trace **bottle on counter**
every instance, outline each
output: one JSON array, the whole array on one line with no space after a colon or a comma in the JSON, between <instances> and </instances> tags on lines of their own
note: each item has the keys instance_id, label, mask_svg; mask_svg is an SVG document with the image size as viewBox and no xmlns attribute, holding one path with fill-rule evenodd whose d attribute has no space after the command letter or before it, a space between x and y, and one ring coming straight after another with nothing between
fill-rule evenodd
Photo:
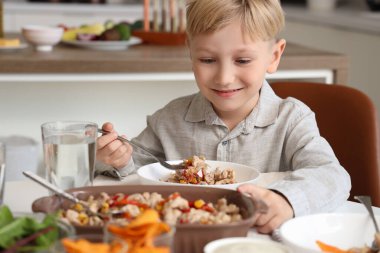
<instances>
[{"instance_id":1,"label":"bottle on counter","mask_svg":"<svg viewBox=\"0 0 380 253\"><path fill-rule=\"evenodd\" d=\"M3 18L3 0L0 0L0 38L3 38L4 37L4 33Z\"/></svg>"}]
</instances>

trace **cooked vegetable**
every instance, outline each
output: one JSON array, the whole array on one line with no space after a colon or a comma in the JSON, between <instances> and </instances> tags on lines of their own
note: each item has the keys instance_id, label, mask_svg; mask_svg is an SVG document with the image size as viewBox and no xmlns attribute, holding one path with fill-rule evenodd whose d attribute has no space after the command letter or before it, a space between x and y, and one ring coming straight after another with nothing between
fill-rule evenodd
<instances>
[{"instance_id":1,"label":"cooked vegetable","mask_svg":"<svg viewBox=\"0 0 380 253\"><path fill-rule=\"evenodd\" d=\"M61 241L67 253L90 253L88 252L107 253L120 252L120 249L128 249L127 253L169 253L170 251L168 247L164 246L155 246L153 242L154 238L164 233L168 233L171 229L167 224L160 221L159 214L154 209L147 209L135 219L125 226L121 226L113 224L108 226L108 230L123 241L117 240L107 243L94 243L83 239L75 240L66 238Z\"/></svg>"},{"instance_id":2,"label":"cooked vegetable","mask_svg":"<svg viewBox=\"0 0 380 253\"><path fill-rule=\"evenodd\" d=\"M14 218L10 210L7 206L0 207L0 249L7 249L7 252L26 251L35 251L47 248L49 246L58 238L58 231L56 223L56 217L52 215L47 215L42 222L39 222L33 218L27 217Z\"/></svg>"},{"instance_id":3,"label":"cooked vegetable","mask_svg":"<svg viewBox=\"0 0 380 253\"><path fill-rule=\"evenodd\" d=\"M332 253L347 253L347 251L339 249L339 248L329 245L318 240L316 242L319 247L323 252Z\"/></svg>"}]
</instances>

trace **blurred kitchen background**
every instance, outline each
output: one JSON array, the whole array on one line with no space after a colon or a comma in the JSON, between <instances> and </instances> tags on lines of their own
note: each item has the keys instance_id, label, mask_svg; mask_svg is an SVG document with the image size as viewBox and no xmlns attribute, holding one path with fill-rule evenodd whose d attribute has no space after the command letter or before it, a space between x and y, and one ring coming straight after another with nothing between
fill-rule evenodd
<instances>
[{"instance_id":1,"label":"blurred kitchen background","mask_svg":"<svg viewBox=\"0 0 380 253\"><path fill-rule=\"evenodd\" d=\"M142 82L134 84L128 84L121 82L75 82L71 81L37 82L32 80L25 82L13 82L4 74L0 74L0 117L2 122L0 126L0 136L22 135L40 142L40 125L42 121L59 120L95 120L99 124L108 121L114 122L121 133L125 133L130 137L137 135L145 125L145 116L153 112L175 97L195 92L197 89L193 82L182 82L180 87L177 82ZM380 108L380 0L281 0L286 16L286 27L282 35L288 42L316 49L338 53L348 57L347 81L342 84L357 88L367 94L374 102L379 112ZM132 22L143 18L143 0L3 0L4 29L6 34L20 33L22 25L33 24L54 26L61 24L72 26L102 22L107 20ZM54 105L59 101L65 105ZM88 106L87 111L80 108ZM104 95L108 100L102 101ZM91 112L84 115L82 111ZM86 96L80 95L89 91ZM144 107L139 106L143 103Z\"/></svg>"}]
</instances>

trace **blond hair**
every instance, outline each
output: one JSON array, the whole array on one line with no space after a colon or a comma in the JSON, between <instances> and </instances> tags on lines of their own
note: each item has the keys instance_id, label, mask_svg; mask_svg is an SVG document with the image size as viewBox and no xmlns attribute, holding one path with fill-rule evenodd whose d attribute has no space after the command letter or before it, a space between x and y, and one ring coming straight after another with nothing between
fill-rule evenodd
<instances>
[{"instance_id":1,"label":"blond hair","mask_svg":"<svg viewBox=\"0 0 380 253\"><path fill-rule=\"evenodd\" d=\"M250 36L254 40L260 39L265 40L276 38L284 26L284 14L280 4L279 0L188 0L187 9L187 32L189 39L198 34L203 33L208 33L216 31L228 25L237 20L241 22L242 26L242 31Z\"/></svg>"}]
</instances>

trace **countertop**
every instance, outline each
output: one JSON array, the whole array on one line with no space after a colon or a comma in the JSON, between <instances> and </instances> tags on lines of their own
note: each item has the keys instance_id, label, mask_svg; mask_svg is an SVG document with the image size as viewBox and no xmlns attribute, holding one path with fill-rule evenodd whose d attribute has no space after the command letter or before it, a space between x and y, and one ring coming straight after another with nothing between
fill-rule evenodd
<instances>
[{"instance_id":1,"label":"countertop","mask_svg":"<svg viewBox=\"0 0 380 253\"><path fill-rule=\"evenodd\" d=\"M191 72L191 64L186 46L163 46L142 44L130 47L126 50L120 51L97 51L68 46L60 44L54 48L52 52L36 52L30 45L28 48L12 52L0 52L0 73L4 74L27 73L44 73L46 74L67 73L140 73ZM292 44L288 44L279 67L280 70L298 70L333 69L336 82L343 83L347 80L348 59L345 55L312 49L298 45Z\"/></svg>"}]
</instances>

